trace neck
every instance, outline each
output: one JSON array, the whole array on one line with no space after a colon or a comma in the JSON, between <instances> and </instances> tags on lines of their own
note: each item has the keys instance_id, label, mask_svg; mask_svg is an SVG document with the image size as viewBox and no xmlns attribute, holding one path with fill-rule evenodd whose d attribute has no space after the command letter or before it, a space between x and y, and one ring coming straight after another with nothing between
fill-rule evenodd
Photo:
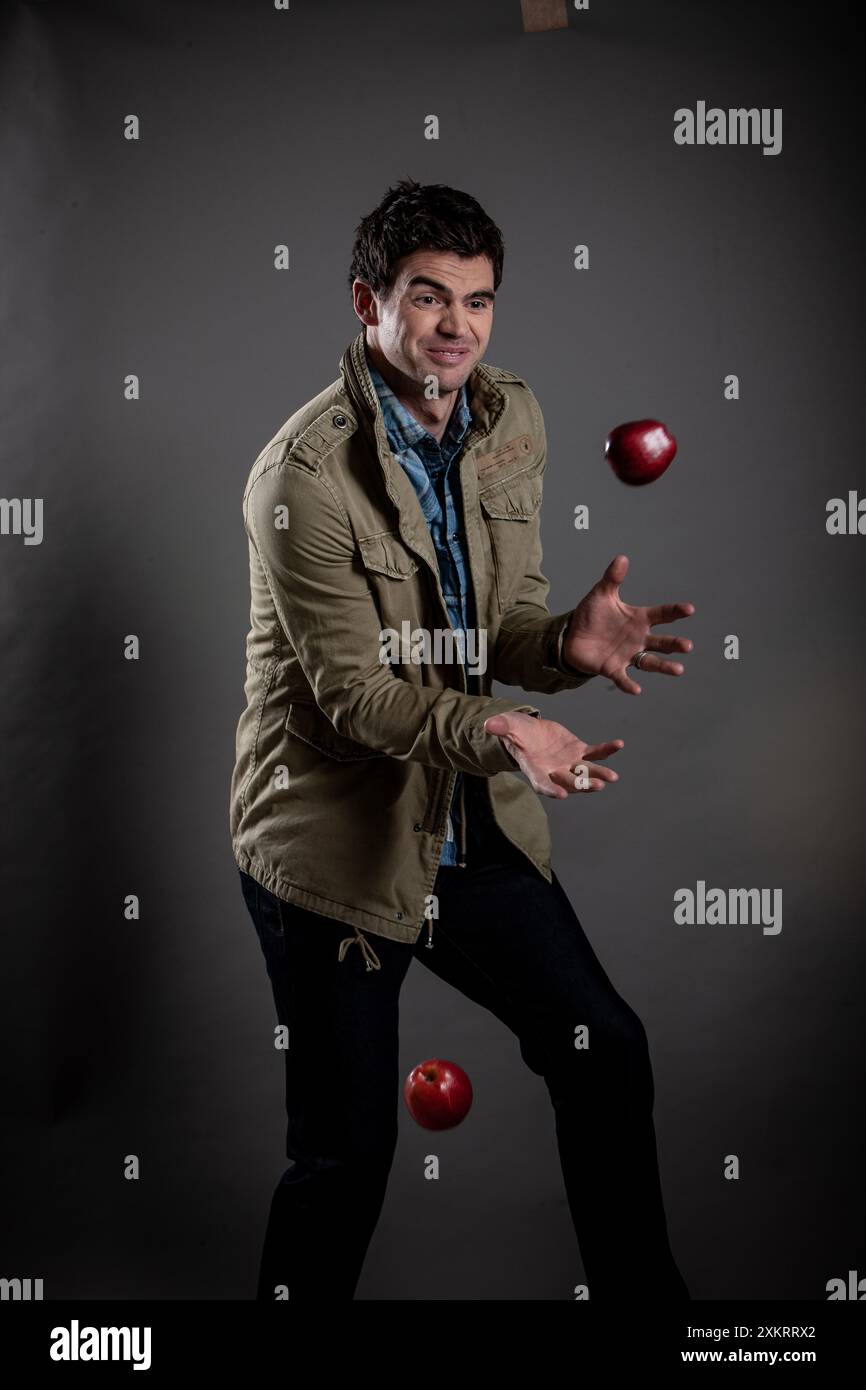
<instances>
[{"instance_id":1,"label":"neck","mask_svg":"<svg viewBox=\"0 0 866 1390\"><path fill-rule=\"evenodd\" d=\"M365 348L368 358L404 407L435 439L441 440L457 400L459 388L444 391L438 398L428 399L424 394L423 387L394 367L384 355L379 347L365 338Z\"/></svg>"}]
</instances>

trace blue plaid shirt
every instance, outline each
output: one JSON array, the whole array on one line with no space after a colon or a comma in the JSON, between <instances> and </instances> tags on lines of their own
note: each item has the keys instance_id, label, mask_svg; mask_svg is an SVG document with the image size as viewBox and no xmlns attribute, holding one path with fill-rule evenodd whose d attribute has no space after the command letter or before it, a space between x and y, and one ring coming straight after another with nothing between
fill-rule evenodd
<instances>
[{"instance_id":1,"label":"blue plaid shirt","mask_svg":"<svg viewBox=\"0 0 866 1390\"><path fill-rule=\"evenodd\" d=\"M389 445L412 483L430 530L439 568L442 588L452 629L466 633L474 622L474 602L468 565L463 547L462 497L457 469L453 467L472 419L465 383L459 393L441 441L436 440L401 403L373 365L367 354L367 365L381 404ZM461 781L463 774L457 774L440 865L457 864L456 834L459 827ZM470 693L479 693L478 678L467 672L467 688Z\"/></svg>"}]
</instances>

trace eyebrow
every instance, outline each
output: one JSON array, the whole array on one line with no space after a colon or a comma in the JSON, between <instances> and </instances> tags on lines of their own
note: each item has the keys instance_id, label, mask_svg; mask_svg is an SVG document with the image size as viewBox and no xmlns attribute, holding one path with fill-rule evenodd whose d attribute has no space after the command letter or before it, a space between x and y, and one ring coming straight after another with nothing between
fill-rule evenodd
<instances>
[{"instance_id":1,"label":"eyebrow","mask_svg":"<svg viewBox=\"0 0 866 1390\"><path fill-rule=\"evenodd\" d=\"M430 286L450 296L451 292L447 286L424 275L415 275L408 281L406 288L408 289L415 285L422 284ZM466 295L465 298L485 298L494 303L495 295L493 289L483 288Z\"/></svg>"}]
</instances>

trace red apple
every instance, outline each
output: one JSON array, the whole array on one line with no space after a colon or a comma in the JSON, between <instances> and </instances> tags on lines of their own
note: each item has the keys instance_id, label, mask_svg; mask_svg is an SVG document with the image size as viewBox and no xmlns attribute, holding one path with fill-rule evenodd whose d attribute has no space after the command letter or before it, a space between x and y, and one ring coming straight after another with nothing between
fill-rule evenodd
<instances>
[{"instance_id":1,"label":"red apple","mask_svg":"<svg viewBox=\"0 0 866 1390\"><path fill-rule=\"evenodd\" d=\"M661 422L650 419L644 419L618 425L608 435L605 446L605 455L613 470L622 482L634 486L647 484L658 478L667 468L675 456L677 448L676 440Z\"/></svg>"},{"instance_id":2,"label":"red apple","mask_svg":"<svg viewBox=\"0 0 866 1390\"><path fill-rule=\"evenodd\" d=\"M412 1117L421 1127L431 1130L445 1130L460 1124L470 1109L473 1097L471 1082L466 1072L455 1063L434 1057L418 1065L407 1076L403 1089L404 1099Z\"/></svg>"}]
</instances>

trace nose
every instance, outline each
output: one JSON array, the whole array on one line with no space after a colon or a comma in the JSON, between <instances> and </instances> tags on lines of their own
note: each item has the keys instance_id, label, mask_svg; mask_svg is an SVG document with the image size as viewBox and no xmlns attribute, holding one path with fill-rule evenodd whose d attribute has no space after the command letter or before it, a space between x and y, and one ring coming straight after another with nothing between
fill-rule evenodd
<instances>
[{"instance_id":1,"label":"nose","mask_svg":"<svg viewBox=\"0 0 866 1390\"><path fill-rule=\"evenodd\" d=\"M461 342L469 340L469 334L467 329L468 315L463 305L453 302L449 305L444 305L438 327L441 332L457 339Z\"/></svg>"}]
</instances>

